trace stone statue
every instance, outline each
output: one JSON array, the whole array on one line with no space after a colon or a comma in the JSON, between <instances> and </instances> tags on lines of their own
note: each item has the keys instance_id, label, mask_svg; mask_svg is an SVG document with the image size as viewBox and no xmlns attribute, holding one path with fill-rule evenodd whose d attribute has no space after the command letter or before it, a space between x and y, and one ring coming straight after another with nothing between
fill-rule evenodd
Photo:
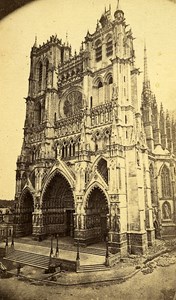
<instances>
[{"instance_id":1,"label":"stone statue","mask_svg":"<svg viewBox=\"0 0 176 300\"><path fill-rule=\"evenodd\" d=\"M78 228L77 227L77 217L75 213L74 218L74 229Z\"/></svg>"},{"instance_id":2,"label":"stone statue","mask_svg":"<svg viewBox=\"0 0 176 300\"><path fill-rule=\"evenodd\" d=\"M118 97L118 89L115 83L114 82L112 89L112 98L115 99Z\"/></svg>"},{"instance_id":3,"label":"stone statue","mask_svg":"<svg viewBox=\"0 0 176 300\"><path fill-rule=\"evenodd\" d=\"M115 229L116 232L120 232L120 221L118 216L116 214L116 218Z\"/></svg>"},{"instance_id":4,"label":"stone statue","mask_svg":"<svg viewBox=\"0 0 176 300\"><path fill-rule=\"evenodd\" d=\"M166 202L163 204L163 218L166 219L171 219L171 213L170 204Z\"/></svg>"}]
</instances>

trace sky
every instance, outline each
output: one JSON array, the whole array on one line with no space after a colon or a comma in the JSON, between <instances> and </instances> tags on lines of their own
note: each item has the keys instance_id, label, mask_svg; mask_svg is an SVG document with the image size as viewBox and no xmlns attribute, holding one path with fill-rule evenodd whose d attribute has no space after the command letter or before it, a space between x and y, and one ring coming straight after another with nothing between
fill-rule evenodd
<instances>
[{"instance_id":1,"label":"sky","mask_svg":"<svg viewBox=\"0 0 176 300\"><path fill-rule=\"evenodd\" d=\"M30 66L30 51L36 36L39 44L47 41L51 35L55 34L64 41L68 32L68 39L72 46L72 51L79 50L82 41L86 35L88 28L91 34L95 31L97 21L101 16L105 8L111 4L112 13L114 13L118 0L36 0L5 17L0 23L0 130L0 199L14 199L15 191L15 177L16 161L17 157L20 153L23 139L23 129L25 117L25 101L28 91L28 81ZM136 53L136 65L143 72L143 56L144 40L146 41L148 57L148 67L152 90L155 94L158 101L163 103L165 109L172 109L176 110L176 4L170 0L120 0L120 4L125 14L126 21L132 29L133 35L135 37L134 46ZM140 79L140 90L142 85L143 74L141 72Z\"/></svg>"}]
</instances>

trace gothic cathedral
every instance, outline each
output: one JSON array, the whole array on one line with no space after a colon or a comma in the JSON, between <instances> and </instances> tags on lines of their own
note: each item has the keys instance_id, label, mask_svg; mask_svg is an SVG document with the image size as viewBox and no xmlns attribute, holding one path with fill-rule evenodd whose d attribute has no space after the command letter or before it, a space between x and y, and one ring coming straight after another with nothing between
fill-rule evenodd
<instances>
[{"instance_id":1,"label":"gothic cathedral","mask_svg":"<svg viewBox=\"0 0 176 300\"><path fill-rule=\"evenodd\" d=\"M84 245L106 240L111 253L144 253L148 246L152 245L156 238L171 237L176 235L176 160L174 154L176 150L176 143L174 138L176 134L176 127L170 118L169 113L165 113L162 106L158 109L157 101L151 90L147 70L147 62L146 47L144 53L144 78L142 96L142 101L138 93L138 79L140 72L135 65L135 55L132 31L127 29L123 11L117 6L113 19L110 8L105 11L97 23L95 32L87 34L78 54L71 55L71 46L54 36L41 46L37 46L37 40L31 50L31 61L29 81L29 91L26 100L26 113L24 129L24 138L21 153L17 160L16 181L16 203L15 224L16 236L32 235L34 239L41 240L50 235L69 236Z\"/></svg>"}]
</instances>

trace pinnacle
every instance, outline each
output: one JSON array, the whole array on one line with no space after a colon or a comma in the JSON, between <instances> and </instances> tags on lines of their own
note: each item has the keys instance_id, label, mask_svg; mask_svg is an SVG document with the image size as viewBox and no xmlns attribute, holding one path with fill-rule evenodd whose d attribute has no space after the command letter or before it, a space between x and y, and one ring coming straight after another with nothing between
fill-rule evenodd
<instances>
[{"instance_id":1,"label":"pinnacle","mask_svg":"<svg viewBox=\"0 0 176 300\"><path fill-rule=\"evenodd\" d=\"M37 36L35 36L35 41L33 47L36 47L37 49Z\"/></svg>"}]
</instances>

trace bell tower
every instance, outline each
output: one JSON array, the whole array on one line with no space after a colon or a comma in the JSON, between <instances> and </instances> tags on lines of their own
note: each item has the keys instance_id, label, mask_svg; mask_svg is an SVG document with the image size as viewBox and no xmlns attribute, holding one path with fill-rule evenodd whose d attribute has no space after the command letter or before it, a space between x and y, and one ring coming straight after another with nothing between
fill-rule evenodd
<instances>
[{"instance_id":1,"label":"bell tower","mask_svg":"<svg viewBox=\"0 0 176 300\"><path fill-rule=\"evenodd\" d=\"M37 46L37 38L35 38L35 42L31 50L30 57L30 70L28 95L26 98L26 114L24 126L24 137L21 152L17 159L16 182L16 192L15 197L18 203L19 207L17 211L16 219L19 219L17 223L16 234L19 235L23 235L29 223L24 224L25 222L21 214L24 207L24 202L28 203L28 195L25 191L30 188L33 192L30 196L31 201L30 212L28 219L40 220L42 225L42 215L39 201L42 182L42 178L47 170L55 159L55 154L51 138L54 134L55 111L58 110L58 68L60 64L68 60L71 54L71 47L60 40L56 36L52 35L48 41L42 45ZM40 236L42 228L38 228L38 221L33 223L33 234L36 235L36 232ZM24 200L22 195L24 190Z\"/></svg>"},{"instance_id":2,"label":"bell tower","mask_svg":"<svg viewBox=\"0 0 176 300\"><path fill-rule=\"evenodd\" d=\"M28 96L26 99L27 103L26 114L26 124L33 126L42 124L44 122L48 122L52 125L54 118L52 111L56 103L57 93L57 80L58 66L69 59L71 54L71 47L69 47L68 42L63 44L57 37L53 35L47 42L42 45L37 46L37 39L35 39L35 42L31 50L31 63L29 81L29 87ZM54 95L54 101L51 102L51 94ZM30 111L34 111L34 115L30 114ZM30 116L30 120L28 120L29 114Z\"/></svg>"}]
</instances>

